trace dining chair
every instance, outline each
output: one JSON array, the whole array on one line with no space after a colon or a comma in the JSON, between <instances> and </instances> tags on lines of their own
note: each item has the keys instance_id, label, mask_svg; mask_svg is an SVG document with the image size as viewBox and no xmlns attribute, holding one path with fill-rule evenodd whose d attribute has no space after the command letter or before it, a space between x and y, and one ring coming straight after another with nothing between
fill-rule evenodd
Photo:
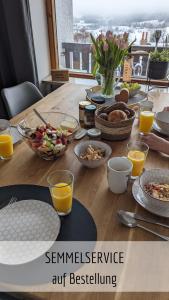
<instances>
[{"instance_id":1,"label":"dining chair","mask_svg":"<svg viewBox=\"0 0 169 300\"><path fill-rule=\"evenodd\" d=\"M9 116L10 119L27 108L38 101L43 98L42 94L39 90L33 83L27 81L12 87L2 89L1 94L3 101Z\"/></svg>"}]
</instances>

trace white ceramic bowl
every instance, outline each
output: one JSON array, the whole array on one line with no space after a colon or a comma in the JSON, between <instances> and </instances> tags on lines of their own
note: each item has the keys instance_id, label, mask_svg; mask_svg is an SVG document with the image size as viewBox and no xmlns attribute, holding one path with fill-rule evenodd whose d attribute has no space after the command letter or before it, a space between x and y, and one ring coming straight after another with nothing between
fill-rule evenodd
<instances>
[{"instance_id":1,"label":"white ceramic bowl","mask_svg":"<svg viewBox=\"0 0 169 300\"><path fill-rule=\"evenodd\" d=\"M158 183L165 183L169 184L169 170L165 169L153 169L149 170L145 170L139 179L140 186L143 192L145 198L145 202L150 205L157 208L161 209L165 209L169 210L169 201L165 201L155 198L148 193L145 189L145 185L153 182Z\"/></svg>"},{"instance_id":2,"label":"white ceramic bowl","mask_svg":"<svg viewBox=\"0 0 169 300\"><path fill-rule=\"evenodd\" d=\"M75 154L78 159L82 164L83 165L89 168L96 168L100 166L106 162L109 158L111 156L112 150L110 146L105 143L99 141L89 140L87 141L83 141L79 143L75 146L74 151ZM95 147L100 148L104 150L105 150L105 156L99 160L86 160L79 157L85 152L85 151L89 145L91 145Z\"/></svg>"},{"instance_id":3,"label":"white ceramic bowl","mask_svg":"<svg viewBox=\"0 0 169 300\"><path fill-rule=\"evenodd\" d=\"M156 121L159 127L166 132L169 132L169 112L167 111L164 111L156 113L155 118Z\"/></svg>"}]
</instances>

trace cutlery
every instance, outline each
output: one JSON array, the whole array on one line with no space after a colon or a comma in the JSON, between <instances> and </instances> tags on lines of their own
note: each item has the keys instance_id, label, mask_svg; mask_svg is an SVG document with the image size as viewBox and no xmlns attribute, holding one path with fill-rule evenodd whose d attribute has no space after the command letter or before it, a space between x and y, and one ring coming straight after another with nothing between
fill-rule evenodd
<instances>
[{"instance_id":1,"label":"cutlery","mask_svg":"<svg viewBox=\"0 0 169 300\"><path fill-rule=\"evenodd\" d=\"M162 226L166 228L169 228L169 225L159 222L154 219L150 217L146 217L146 218L142 216L138 215L140 214L135 213L122 210L120 211L127 216L131 217L137 220L143 221L149 223Z\"/></svg>"},{"instance_id":2,"label":"cutlery","mask_svg":"<svg viewBox=\"0 0 169 300\"><path fill-rule=\"evenodd\" d=\"M48 124L39 112L35 109L33 109L34 113L39 117L39 120L40 118L42 122L46 125Z\"/></svg>"},{"instance_id":3,"label":"cutlery","mask_svg":"<svg viewBox=\"0 0 169 300\"><path fill-rule=\"evenodd\" d=\"M157 236L164 240L169 241L169 237L168 237L164 235L159 234L159 233L152 230L139 224L134 218L130 216L125 214L124 211L120 210L119 210L117 214L118 216L119 221L126 226L130 228L132 228L137 227L142 229L155 235L156 236Z\"/></svg>"}]
</instances>

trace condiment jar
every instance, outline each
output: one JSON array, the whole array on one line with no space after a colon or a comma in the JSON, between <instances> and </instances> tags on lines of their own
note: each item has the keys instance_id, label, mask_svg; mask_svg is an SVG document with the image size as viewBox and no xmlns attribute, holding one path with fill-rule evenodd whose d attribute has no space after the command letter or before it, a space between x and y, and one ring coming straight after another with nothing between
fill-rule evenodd
<instances>
[{"instance_id":1,"label":"condiment jar","mask_svg":"<svg viewBox=\"0 0 169 300\"><path fill-rule=\"evenodd\" d=\"M85 106L84 122L85 129L86 128L88 128L89 129L94 127L95 125L95 116L96 106L94 105L89 105Z\"/></svg>"},{"instance_id":2,"label":"condiment jar","mask_svg":"<svg viewBox=\"0 0 169 300\"><path fill-rule=\"evenodd\" d=\"M85 107L86 106L91 104L90 101L83 101L79 102L79 121L82 126L84 125L84 121Z\"/></svg>"}]
</instances>

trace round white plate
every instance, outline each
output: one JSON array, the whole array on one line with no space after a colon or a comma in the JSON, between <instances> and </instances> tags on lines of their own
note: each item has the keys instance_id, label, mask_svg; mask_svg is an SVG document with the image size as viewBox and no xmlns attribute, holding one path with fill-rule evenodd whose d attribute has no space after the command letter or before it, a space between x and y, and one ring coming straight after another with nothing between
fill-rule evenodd
<instances>
[{"instance_id":1,"label":"round white plate","mask_svg":"<svg viewBox=\"0 0 169 300\"><path fill-rule=\"evenodd\" d=\"M153 123L153 129L158 132L164 135L169 136L169 132L167 132L161 129L156 122L155 120Z\"/></svg>"},{"instance_id":2,"label":"round white plate","mask_svg":"<svg viewBox=\"0 0 169 300\"><path fill-rule=\"evenodd\" d=\"M45 253L52 245L55 240L56 240L60 230L60 219L56 212L51 205L41 201L37 200L33 200L29 199L16 202L0 210L0 263L13 265L26 263L31 261L35 259Z\"/></svg>"},{"instance_id":3,"label":"round white plate","mask_svg":"<svg viewBox=\"0 0 169 300\"><path fill-rule=\"evenodd\" d=\"M138 204L139 204L148 211L156 215L163 217L169 218L169 209L167 210L163 208L162 208L158 205L151 205L146 202L145 197L140 187L138 179L137 178L133 184L132 189L132 193L134 198Z\"/></svg>"},{"instance_id":4,"label":"round white plate","mask_svg":"<svg viewBox=\"0 0 169 300\"><path fill-rule=\"evenodd\" d=\"M19 133L17 129L17 128L11 126L10 128L12 137L13 137L13 144L15 144L21 141L22 139L22 137Z\"/></svg>"}]
</instances>

